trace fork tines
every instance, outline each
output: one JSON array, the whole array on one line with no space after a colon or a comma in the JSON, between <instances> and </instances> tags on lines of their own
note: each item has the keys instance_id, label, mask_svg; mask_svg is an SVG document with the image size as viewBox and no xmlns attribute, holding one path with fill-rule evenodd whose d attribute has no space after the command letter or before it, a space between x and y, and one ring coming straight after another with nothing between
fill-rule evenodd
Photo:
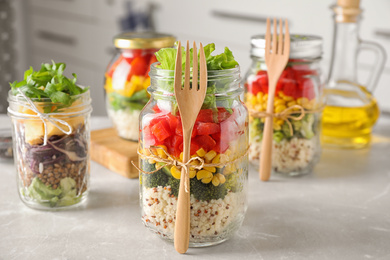
<instances>
[{"instance_id":1,"label":"fork tines","mask_svg":"<svg viewBox=\"0 0 390 260\"><path fill-rule=\"evenodd\" d=\"M275 17L273 20L273 27L272 42L271 39L271 29L270 18L267 18L267 27L265 39L266 40L265 53L266 57L270 52L277 54L284 55L287 49L287 43L288 45L288 49L289 51L290 39L288 21L286 18L285 23L285 32L286 41L283 40L284 35L283 32L283 26L282 19L279 19L279 36L277 33L277 21ZM270 43L272 43L272 50L270 44Z\"/></svg>"}]
</instances>

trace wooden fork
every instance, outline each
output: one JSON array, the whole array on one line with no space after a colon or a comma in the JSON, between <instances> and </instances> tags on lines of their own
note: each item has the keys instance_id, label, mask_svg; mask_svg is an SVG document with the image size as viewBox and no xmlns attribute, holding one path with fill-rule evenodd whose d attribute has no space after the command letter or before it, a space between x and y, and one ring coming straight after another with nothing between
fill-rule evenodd
<instances>
[{"instance_id":1,"label":"wooden fork","mask_svg":"<svg viewBox=\"0 0 390 260\"><path fill-rule=\"evenodd\" d=\"M279 21L279 35L277 35L277 23L275 18L273 24L272 47L271 51L271 37L270 20L268 17L267 22L267 29L265 39L266 43L265 48L265 60L267 67L268 80L269 84L268 94L267 113L272 114L274 107L274 98L276 85L280 76L287 64L289 58L290 48L290 39L288 25L288 20L285 21L285 35L283 35L283 26L281 18ZM270 179L272 160L272 146L273 140L272 136L273 132L273 117L266 117L265 122L262 141L262 146L260 160L260 180L266 181Z\"/></svg>"},{"instance_id":2,"label":"wooden fork","mask_svg":"<svg viewBox=\"0 0 390 260\"><path fill-rule=\"evenodd\" d=\"M174 90L176 99L180 113L183 131L183 163L186 163L190 158L191 135L195 122L205 98L207 86L207 70L205 56L202 44L200 42L200 83L198 89L198 61L196 43L193 44L193 66L192 89L190 83L190 59L189 42L187 41L186 53L185 76L184 86L182 89L182 65L181 44L179 40L177 48L177 54L175 67L174 86ZM190 190L189 169L185 170L183 166L181 173L180 184L177 206L176 219L174 237L174 243L176 251L182 254L186 252L189 246L190 226Z\"/></svg>"}]
</instances>

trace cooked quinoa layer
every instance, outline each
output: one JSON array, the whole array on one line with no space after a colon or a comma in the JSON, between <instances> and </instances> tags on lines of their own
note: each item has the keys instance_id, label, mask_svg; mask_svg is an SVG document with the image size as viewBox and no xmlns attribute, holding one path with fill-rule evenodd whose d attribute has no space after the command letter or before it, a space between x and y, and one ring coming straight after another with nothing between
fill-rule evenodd
<instances>
[{"instance_id":1,"label":"cooked quinoa layer","mask_svg":"<svg viewBox=\"0 0 390 260\"><path fill-rule=\"evenodd\" d=\"M319 147L317 136L310 139L296 138L295 137L290 140L283 139L280 143L273 142L272 153L272 167L274 171L284 173L288 173L296 171L301 171L305 169L315 161L318 153L316 148ZM260 157L262 142L252 142L249 152L249 160L257 165L259 161Z\"/></svg>"},{"instance_id":2,"label":"cooked quinoa layer","mask_svg":"<svg viewBox=\"0 0 390 260\"><path fill-rule=\"evenodd\" d=\"M191 242L196 242L197 239L201 240L205 237L213 236L217 236L226 231L227 227L237 221L242 221L245 210L245 194L241 192L234 193L229 191L224 199L213 200L209 201L201 201L197 200L191 195L190 203L191 213L190 230ZM143 196L142 200L143 208L143 214L142 218L144 223L163 236L173 240L177 202L177 198L170 194L170 187L164 187L160 186L155 188L143 188Z\"/></svg>"},{"instance_id":3,"label":"cooked quinoa layer","mask_svg":"<svg viewBox=\"0 0 390 260\"><path fill-rule=\"evenodd\" d=\"M119 136L126 139L134 140L138 140L139 130L139 122L138 124L140 113L141 111L137 110L133 110L127 109L115 111L110 109L108 113L113 123L114 124Z\"/></svg>"}]
</instances>

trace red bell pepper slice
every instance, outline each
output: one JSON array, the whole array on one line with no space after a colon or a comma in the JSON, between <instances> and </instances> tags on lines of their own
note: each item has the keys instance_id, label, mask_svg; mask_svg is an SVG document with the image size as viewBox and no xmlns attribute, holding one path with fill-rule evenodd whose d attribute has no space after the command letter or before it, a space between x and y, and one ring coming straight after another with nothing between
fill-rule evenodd
<instances>
[{"instance_id":1,"label":"red bell pepper slice","mask_svg":"<svg viewBox=\"0 0 390 260\"><path fill-rule=\"evenodd\" d=\"M144 76L148 68L148 64L145 58L141 56L139 57L137 57L131 62L131 66L130 71L127 78L127 81L130 81L132 76L134 75L141 76L141 75Z\"/></svg>"},{"instance_id":2,"label":"red bell pepper slice","mask_svg":"<svg viewBox=\"0 0 390 260\"><path fill-rule=\"evenodd\" d=\"M200 147L195 141L191 141L190 154L190 155L194 155L196 152L197 151L201 148ZM180 144L179 148L182 153L183 149L183 144L184 143Z\"/></svg>"},{"instance_id":3,"label":"red bell pepper slice","mask_svg":"<svg viewBox=\"0 0 390 260\"><path fill-rule=\"evenodd\" d=\"M175 134L181 136L183 136L183 132L181 120L182 119L178 118L178 122L177 126L175 130ZM194 137L197 135L197 131L196 126L197 122L196 122L194 127L192 133L191 137L193 138Z\"/></svg>"},{"instance_id":4,"label":"red bell pepper slice","mask_svg":"<svg viewBox=\"0 0 390 260\"><path fill-rule=\"evenodd\" d=\"M218 122L222 122L228 119L231 115L231 113L230 112L225 109L227 108L220 107L219 109L218 107L218 112L217 116Z\"/></svg>"}]
</instances>

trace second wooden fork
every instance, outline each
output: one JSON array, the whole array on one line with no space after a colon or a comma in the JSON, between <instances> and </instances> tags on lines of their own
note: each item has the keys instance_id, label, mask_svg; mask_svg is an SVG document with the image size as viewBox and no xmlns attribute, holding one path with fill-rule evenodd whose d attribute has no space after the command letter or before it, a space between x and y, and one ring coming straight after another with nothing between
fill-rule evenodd
<instances>
[{"instance_id":1,"label":"second wooden fork","mask_svg":"<svg viewBox=\"0 0 390 260\"><path fill-rule=\"evenodd\" d=\"M266 43L265 48L265 60L267 67L268 80L269 84L267 108L266 112L269 114L273 114L274 102L275 89L280 76L287 64L290 52L290 39L287 19L285 22L285 36L283 33L283 27L282 20L279 21L279 36L277 33L277 22L274 18L272 40L271 37L271 31L270 20L268 17L267 22L267 29L265 39ZM273 117L266 117L263 133L260 161L260 179L266 182L270 178L272 163L272 144L273 140L272 136L273 130ZM272 42L272 48L270 47Z\"/></svg>"}]
</instances>

